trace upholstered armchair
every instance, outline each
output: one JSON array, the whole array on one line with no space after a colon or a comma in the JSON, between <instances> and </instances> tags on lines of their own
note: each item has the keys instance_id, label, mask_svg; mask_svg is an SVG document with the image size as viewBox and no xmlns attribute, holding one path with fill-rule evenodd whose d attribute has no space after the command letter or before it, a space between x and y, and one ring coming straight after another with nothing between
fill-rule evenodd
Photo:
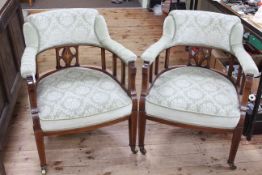
<instances>
[{"instance_id":1,"label":"upholstered armchair","mask_svg":"<svg viewBox=\"0 0 262 175\"><path fill-rule=\"evenodd\" d=\"M144 147L146 120L150 120L170 125L207 131L222 132L232 132L233 134L230 152L228 162L231 168L235 169L234 161L241 138L244 120L246 113L249 93L251 92L253 77L259 75L258 69L249 54L244 50L242 42L243 34L243 27L238 17L211 12L195 11L171 11L165 20L163 27L163 33L161 38L144 52L141 57L144 61L142 69L142 90L139 105L139 144L140 150L143 154L147 153ZM212 48L220 49L227 52L232 55L227 72L213 68L210 63ZM188 52L188 56L186 65L171 65L170 49L176 46L186 46ZM164 63L164 67L161 72L159 66L160 54L165 50ZM237 77L232 76L233 67L234 63L240 65Z\"/></svg>"},{"instance_id":2,"label":"upholstered armchair","mask_svg":"<svg viewBox=\"0 0 262 175\"><path fill-rule=\"evenodd\" d=\"M41 164L42 174L46 174L46 162L44 140L44 136L70 134L87 131L117 123L123 121L128 120L129 126L129 142L132 152L135 153L137 122L137 100L135 86L135 82L136 70L135 65L136 55L117 42L110 38L105 20L95 9L62 9L29 15L26 19L24 26L24 34L26 46L22 59L21 70L22 77L26 79L28 89L31 112L36 143ZM80 66L79 55L79 46L83 45L94 46L101 50L101 67L89 66ZM56 68L47 73L43 74L39 73L36 59L39 54L50 49L55 49L56 53L54 60L56 63ZM112 70L109 70L106 64L108 60L112 60ZM121 71L116 70L118 61L121 66ZM112 53L112 58L106 54L106 50Z\"/></svg>"}]
</instances>

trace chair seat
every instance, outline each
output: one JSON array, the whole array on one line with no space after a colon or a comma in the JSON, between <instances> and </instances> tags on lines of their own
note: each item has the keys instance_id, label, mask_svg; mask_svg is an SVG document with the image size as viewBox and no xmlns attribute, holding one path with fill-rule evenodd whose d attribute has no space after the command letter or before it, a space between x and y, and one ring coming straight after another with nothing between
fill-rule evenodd
<instances>
[{"instance_id":1,"label":"chair seat","mask_svg":"<svg viewBox=\"0 0 262 175\"><path fill-rule=\"evenodd\" d=\"M167 120L180 123L201 126L225 129L231 129L235 128L240 118L239 102L236 90L233 84L226 78L222 75L208 69L197 67L184 67L173 69L164 73L158 77L146 98L146 114Z\"/></svg>"},{"instance_id":2,"label":"chair seat","mask_svg":"<svg viewBox=\"0 0 262 175\"><path fill-rule=\"evenodd\" d=\"M100 71L86 68L75 67L73 68L68 68L57 72L42 79L37 86L37 93L39 113L41 126L44 131L54 131L72 129L80 128L102 123L126 116L131 114L132 104L131 99L118 83L108 75Z\"/></svg>"}]
</instances>

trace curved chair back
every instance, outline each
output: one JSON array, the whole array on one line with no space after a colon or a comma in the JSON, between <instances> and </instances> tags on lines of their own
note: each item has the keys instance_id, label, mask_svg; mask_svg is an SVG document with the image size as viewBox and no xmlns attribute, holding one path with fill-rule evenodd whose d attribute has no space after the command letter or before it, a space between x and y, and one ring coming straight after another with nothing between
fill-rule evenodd
<instances>
[{"instance_id":1,"label":"curved chair back","mask_svg":"<svg viewBox=\"0 0 262 175\"><path fill-rule=\"evenodd\" d=\"M95 34L99 29L100 35L108 35L108 30L105 23L103 26L104 18L100 16L97 10L93 9L60 9L62 10L49 11L28 16L24 25L24 31L25 39L27 47L31 47L36 48L38 53L42 51L55 46L66 45L71 45L75 44L80 45L80 44L87 45L93 45L102 47L102 44L100 42L101 37ZM100 33L102 29L103 33Z\"/></svg>"},{"instance_id":2,"label":"curved chair back","mask_svg":"<svg viewBox=\"0 0 262 175\"><path fill-rule=\"evenodd\" d=\"M259 73L257 67L249 54L245 50L243 46L243 32L244 34L243 26L240 19L236 16L204 11L198 11L174 10L169 13L164 22L163 28L163 32L162 36L159 41L150 46L141 56L143 60L148 62L151 64L160 53L162 51L169 48L180 45L187 46L192 46L208 48L215 48L223 50L228 52L237 58L242 67L245 74L251 74L258 77Z\"/></svg>"},{"instance_id":3,"label":"curved chair back","mask_svg":"<svg viewBox=\"0 0 262 175\"><path fill-rule=\"evenodd\" d=\"M99 15L98 11L94 9L88 9L78 8L76 9L68 9L52 10L40 13L30 15L25 19L24 30L24 35L26 44L26 48L22 57L21 70L22 77L33 76L36 74L36 64L35 59L39 53L52 48L56 48L57 54L57 62L58 64L60 59L65 57L62 55L67 55L66 65L72 61L71 57L78 59L78 52L74 53L71 52L69 46L74 48L75 51L79 45L89 45L99 47L102 49L101 53L103 69L105 69L105 50L112 52L114 56L120 58L123 62L127 64L136 60L136 56L134 53L127 49L119 43L111 39L108 30L107 25L103 16ZM60 50L63 50L63 54L59 56ZM64 49L61 47L68 47ZM78 63L74 64L78 66Z\"/></svg>"},{"instance_id":4,"label":"curved chair back","mask_svg":"<svg viewBox=\"0 0 262 175\"><path fill-rule=\"evenodd\" d=\"M169 13L169 16L165 19L164 26L164 35L168 36L171 41L171 46L180 45L195 46L212 47L225 50L225 51L232 52L232 46L242 44L243 32L243 27L239 18L235 16L215 13L214 12L194 11L190 11L182 10L176 11L176 10Z\"/></svg>"}]
</instances>

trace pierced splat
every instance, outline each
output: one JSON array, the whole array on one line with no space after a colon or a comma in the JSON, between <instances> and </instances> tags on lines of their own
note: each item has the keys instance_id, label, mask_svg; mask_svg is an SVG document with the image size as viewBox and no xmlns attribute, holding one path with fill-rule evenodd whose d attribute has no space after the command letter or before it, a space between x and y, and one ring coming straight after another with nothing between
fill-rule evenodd
<instances>
[{"instance_id":1,"label":"pierced splat","mask_svg":"<svg viewBox=\"0 0 262 175\"><path fill-rule=\"evenodd\" d=\"M59 69L67 67L70 67L79 66L78 50L78 46L68 46L64 47L60 47L56 48L56 54L57 64L56 68Z\"/></svg>"},{"instance_id":2,"label":"pierced splat","mask_svg":"<svg viewBox=\"0 0 262 175\"><path fill-rule=\"evenodd\" d=\"M201 67L210 68L210 64L211 54L212 49L210 48L194 47L189 47L189 59L188 64L189 66L193 65ZM194 61L192 64L192 60Z\"/></svg>"}]
</instances>

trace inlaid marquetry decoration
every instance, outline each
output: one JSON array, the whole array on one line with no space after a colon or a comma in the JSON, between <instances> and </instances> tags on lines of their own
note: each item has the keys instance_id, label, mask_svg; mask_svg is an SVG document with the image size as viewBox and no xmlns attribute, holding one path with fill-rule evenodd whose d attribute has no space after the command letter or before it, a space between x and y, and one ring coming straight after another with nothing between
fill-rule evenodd
<instances>
[{"instance_id":1,"label":"inlaid marquetry decoration","mask_svg":"<svg viewBox=\"0 0 262 175\"><path fill-rule=\"evenodd\" d=\"M56 57L57 63L56 68L59 69L69 67L79 66L78 50L78 46L67 46L65 47L57 47L56 50Z\"/></svg>"},{"instance_id":2,"label":"inlaid marquetry decoration","mask_svg":"<svg viewBox=\"0 0 262 175\"><path fill-rule=\"evenodd\" d=\"M201 67L210 68L210 64L211 54L212 49L210 48L194 47L189 47L189 59L188 64L189 66L193 65Z\"/></svg>"}]
</instances>

